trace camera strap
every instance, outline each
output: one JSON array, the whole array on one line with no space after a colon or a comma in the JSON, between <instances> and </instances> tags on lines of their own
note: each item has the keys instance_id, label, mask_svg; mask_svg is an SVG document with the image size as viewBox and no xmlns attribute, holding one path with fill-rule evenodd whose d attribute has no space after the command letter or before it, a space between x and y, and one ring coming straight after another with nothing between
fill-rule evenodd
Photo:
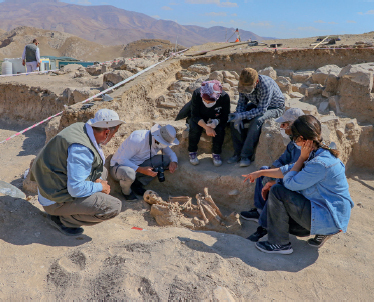
<instances>
[{"instance_id":1,"label":"camera strap","mask_svg":"<svg viewBox=\"0 0 374 303\"><path fill-rule=\"evenodd\" d=\"M153 166L151 158L152 158L151 154L152 138L152 134L150 130L149 132L149 141L150 153L150 157L151 165L154 169L154 166ZM162 167L165 168L164 165L163 149L161 149L162 153Z\"/></svg>"}]
</instances>

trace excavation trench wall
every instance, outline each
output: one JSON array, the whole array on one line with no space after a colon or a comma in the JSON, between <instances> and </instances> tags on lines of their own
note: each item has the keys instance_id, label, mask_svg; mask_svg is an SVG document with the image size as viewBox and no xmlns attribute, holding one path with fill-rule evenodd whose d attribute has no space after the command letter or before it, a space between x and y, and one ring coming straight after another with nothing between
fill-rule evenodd
<instances>
[{"instance_id":1,"label":"excavation trench wall","mask_svg":"<svg viewBox=\"0 0 374 303\"><path fill-rule=\"evenodd\" d=\"M112 155L131 132L137 129L150 129L154 121L163 124L172 123L178 131L178 138L182 143L174 149L179 157L179 168L176 174L166 173L166 183L160 184L156 179L150 187L166 197L170 195L185 195L194 196L208 186L212 196L217 203L227 209L239 211L248 208L252 203L253 199L254 185L244 184L241 175L249 173L265 165L270 165L282 152L285 148L278 127L273 121L264 125L254 164L247 168L241 168L237 165L225 164L218 168L213 167L211 158L210 139L205 137L199 145L199 153L203 155L199 166L194 167L188 163L187 146L188 139L183 135L184 121L172 122L180 108L160 107L157 101L159 97L167 93L171 84L177 81L177 73L193 64L199 63L211 66L213 70L240 70L243 66L247 66L249 62L256 62L256 66L251 65L258 69L273 65L277 68L295 70L317 68L329 63L332 55L337 61L332 63L342 66L352 63L362 62L369 59L369 53L360 49L357 53L360 57L352 62L349 58L355 58L354 53L349 57L339 59L337 53L330 51L301 51L278 53L235 54L225 59L220 56L179 60L175 59L167 61L116 90L110 95L115 99L110 102L95 102L93 107L86 109L81 109L81 105L77 104L72 106L64 112L61 118L55 119L48 124L47 131L47 140L64 128L76 122L84 122L93 117L96 111L102 108L109 108L115 110L127 123L121 127L117 136L103 149L106 155ZM358 167L373 168L372 165L365 165L365 159L373 158L369 154L374 147L368 140L374 136L373 128L368 127L363 132L357 122L343 121L339 122L339 117L331 117L326 122L329 132L328 139L337 142L339 148L343 149L343 160L350 168ZM232 143L229 129L227 129L223 156L226 160L232 153ZM120 191L119 184L110 179L111 185L116 192ZM339 137L337 133L338 127L343 135ZM228 195L235 191L235 195ZM307 56L314 55L313 59Z\"/></svg>"},{"instance_id":2,"label":"excavation trench wall","mask_svg":"<svg viewBox=\"0 0 374 303\"><path fill-rule=\"evenodd\" d=\"M339 49L335 50L329 49L319 49L317 50L308 49L304 50L270 50L255 52L238 53L223 55L211 55L183 58L180 63L184 69L193 64L197 64L210 65L213 71L218 70L233 70L239 73L244 67L251 67L259 70L271 66L275 69L299 71L297 70L313 70L325 65L329 65L334 64L343 67L349 64L355 64L369 62L373 62L374 49Z\"/></svg>"}]
</instances>

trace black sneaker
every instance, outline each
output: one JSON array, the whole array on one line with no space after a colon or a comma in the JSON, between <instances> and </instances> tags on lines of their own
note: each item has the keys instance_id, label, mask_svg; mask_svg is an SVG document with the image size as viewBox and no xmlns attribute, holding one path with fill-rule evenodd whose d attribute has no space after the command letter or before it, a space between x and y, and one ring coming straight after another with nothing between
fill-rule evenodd
<instances>
[{"instance_id":1,"label":"black sneaker","mask_svg":"<svg viewBox=\"0 0 374 303\"><path fill-rule=\"evenodd\" d=\"M253 208L248 211L244 211L240 213L241 218L245 219L246 220L258 222L260 215L257 210L256 208Z\"/></svg>"},{"instance_id":2,"label":"black sneaker","mask_svg":"<svg viewBox=\"0 0 374 303\"><path fill-rule=\"evenodd\" d=\"M65 235L70 236L78 236L82 234L84 230L84 229L79 227L77 228L72 228L64 226L62 222L61 221L59 216L49 215L50 214L47 215L48 223L51 225L56 228L62 233Z\"/></svg>"},{"instance_id":3,"label":"black sneaker","mask_svg":"<svg viewBox=\"0 0 374 303\"><path fill-rule=\"evenodd\" d=\"M131 193L129 195L125 195L124 193L125 200L126 198L126 201L131 202L137 201L138 199L134 192L132 190Z\"/></svg>"},{"instance_id":4,"label":"black sneaker","mask_svg":"<svg viewBox=\"0 0 374 303\"><path fill-rule=\"evenodd\" d=\"M143 196L146 191L143 187L143 184L139 181L136 179L133 183L130 188L131 188L132 191L136 194L140 196Z\"/></svg>"},{"instance_id":5,"label":"black sneaker","mask_svg":"<svg viewBox=\"0 0 374 303\"><path fill-rule=\"evenodd\" d=\"M312 239L309 239L307 242L310 246L318 248L322 247L327 240L333 236L334 235L314 235L316 236Z\"/></svg>"},{"instance_id":6,"label":"black sneaker","mask_svg":"<svg viewBox=\"0 0 374 303\"><path fill-rule=\"evenodd\" d=\"M261 226L260 226L256 229L258 230L247 238L247 239L253 242L257 242L263 237L267 234L267 230Z\"/></svg>"},{"instance_id":7,"label":"black sneaker","mask_svg":"<svg viewBox=\"0 0 374 303\"><path fill-rule=\"evenodd\" d=\"M262 241L264 242L256 242L255 245L259 250L266 253L281 254L291 254L293 251L291 244L291 243L285 244L287 245L272 244L267 241Z\"/></svg>"}]
</instances>

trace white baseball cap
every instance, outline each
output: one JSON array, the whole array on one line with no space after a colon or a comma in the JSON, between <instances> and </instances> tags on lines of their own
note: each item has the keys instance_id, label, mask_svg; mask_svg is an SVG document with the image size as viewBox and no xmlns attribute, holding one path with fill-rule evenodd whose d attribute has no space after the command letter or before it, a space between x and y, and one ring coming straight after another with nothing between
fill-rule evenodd
<instances>
[{"instance_id":1,"label":"white baseball cap","mask_svg":"<svg viewBox=\"0 0 374 303\"><path fill-rule=\"evenodd\" d=\"M171 125L167 125L162 127L158 124L155 124L151 129L151 133L154 138L159 142L164 145L171 146L176 145L180 144L179 143L178 139L176 139L176 132L175 128Z\"/></svg>"},{"instance_id":2,"label":"white baseball cap","mask_svg":"<svg viewBox=\"0 0 374 303\"><path fill-rule=\"evenodd\" d=\"M282 116L275 120L275 122L280 123L289 122L293 122L299 117L305 115L303 111L299 108L291 108L284 112L284 113Z\"/></svg>"},{"instance_id":3,"label":"white baseball cap","mask_svg":"<svg viewBox=\"0 0 374 303\"><path fill-rule=\"evenodd\" d=\"M119 115L114 111L109 109L101 109L96 112L96 113L94 118L90 119L87 123L93 127L103 128L107 128L114 127L121 124L125 123L126 122L119 119Z\"/></svg>"}]
</instances>

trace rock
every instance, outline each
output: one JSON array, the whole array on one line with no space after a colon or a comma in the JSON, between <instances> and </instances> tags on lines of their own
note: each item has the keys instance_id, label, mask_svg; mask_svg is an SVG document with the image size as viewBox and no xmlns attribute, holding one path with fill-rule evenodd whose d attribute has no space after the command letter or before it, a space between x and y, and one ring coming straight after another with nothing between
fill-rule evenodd
<instances>
[{"instance_id":1,"label":"rock","mask_svg":"<svg viewBox=\"0 0 374 303\"><path fill-rule=\"evenodd\" d=\"M328 98L332 96L337 94L339 79L339 78L334 75L331 74L327 76L325 83L325 88L323 92L322 91L322 95Z\"/></svg>"},{"instance_id":2,"label":"rock","mask_svg":"<svg viewBox=\"0 0 374 303\"><path fill-rule=\"evenodd\" d=\"M290 95L291 98L299 98L300 99L304 97L304 95L298 92L291 92Z\"/></svg>"},{"instance_id":3,"label":"rock","mask_svg":"<svg viewBox=\"0 0 374 303\"><path fill-rule=\"evenodd\" d=\"M306 94L306 90L309 86L307 84L303 83L303 85L302 83L300 87L299 85L299 93L303 94L304 95Z\"/></svg>"},{"instance_id":4,"label":"rock","mask_svg":"<svg viewBox=\"0 0 374 303\"><path fill-rule=\"evenodd\" d=\"M360 122L365 122L374 123L374 103L373 84L373 72L367 69L361 67L365 65L349 65L343 68L339 75L340 79L339 78L338 90L337 94L340 95L339 103L341 111L346 115L358 118Z\"/></svg>"},{"instance_id":5,"label":"rock","mask_svg":"<svg viewBox=\"0 0 374 303\"><path fill-rule=\"evenodd\" d=\"M342 128L338 128L336 131L336 133L339 139L342 139L344 137L345 133L344 129Z\"/></svg>"},{"instance_id":6,"label":"rock","mask_svg":"<svg viewBox=\"0 0 374 303\"><path fill-rule=\"evenodd\" d=\"M305 91L305 96L306 98L310 98L314 96L315 95L321 94L323 90L323 88L320 84L316 85L311 84Z\"/></svg>"},{"instance_id":7,"label":"rock","mask_svg":"<svg viewBox=\"0 0 374 303\"><path fill-rule=\"evenodd\" d=\"M234 75L234 76L236 80L240 80L238 79L240 78L237 72L233 71L230 72Z\"/></svg>"},{"instance_id":8,"label":"rock","mask_svg":"<svg viewBox=\"0 0 374 303\"><path fill-rule=\"evenodd\" d=\"M336 95L335 96L331 96L328 100L329 104L329 108L335 112L335 113L339 114L341 113L340 109L339 102L340 97Z\"/></svg>"},{"instance_id":9,"label":"rock","mask_svg":"<svg viewBox=\"0 0 374 303\"><path fill-rule=\"evenodd\" d=\"M258 74L265 75L270 77L274 80L278 79L277 78L277 74L276 69L275 71L273 67L268 67L264 69L259 71Z\"/></svg>"},{"instance_id":10,"label":"rock","mask_svg":"<svg viewBox=\"0 0 374 303\"><path fill-rule=\"evenodd\" d=\"M28 192L26 193L34 194L34 195L38 193L37 186L37 185L35 181L31 181L30 176L31 178L30 169L29 172L23 182L22 189L22 190ZM29 168L31 169L31 167L35 159L35 158L31 160Z\"/></svg>"},{"instance_id":11,"label":"rock","mask_svg":"<svg viewBox=\"0 0 374 303\"><path fill-rule=\"evenodd\" d=\"M235 196L239 194L239 190L235 189L231 191L227 194L230 196Z\"/></svg>"},{"instance_id":12,"label":"rock","mask_svg":"<svg viewBox=\"0 0 374 303\"><path fill-rule=\"evenodd\" d=\"M293 73L295 72L292 70L282 70L276 69L277 75L278 76L290 77L291 78Z\"/></svg>"},{"instance_id":13,"label":"rock","mask_svg":"<svg viewBox=\"0 0 374 303\"><path fill-rule=\"evenodd\" d=\"M210 74L211 70L210 67L201 65L202 64L195 64L188 67L188 71L192 71L197 73L199 74L206 75Z\"/></svg>"},{"instance_id":14,"label":"rock","mask_svg":"<svg viewBox=\"0 0 374 303\"><path fill-rule=\"evenodd\" d=\"M94 65L86 67L86 71L92 76L97 76L101 74L102 74L102 66L100 65Z\"/></svg>"},{"instance_id":15,"label":"rock","mask_svg":"<svg viewBox=\"0 0 374 303\"><path fill-rule=\"evenodd\" d=\"M292 85L292 91L295 92L299 92L299 89L302 84L300 83L295 83L290 85Z\"/></svg>"},{"instance_id":16,"label":"rock","mask_svg":"<svg viewBox=\"0 0 374 303\"><path fill-rule=\"evenodd\" d=\"M331 75L337 77L342 69L336 65L327 65L317 69L312 75L312 78L314 83L318 83L322 85L325 85L325 82L328 76Z\"/></svg>"},{"instance_id":17,"label":"rock","mask_svg":"<svg viewBox=\"0 0 374 303\"><path fill-rule=\"evenodd\" d=\"M256 149L255 160L255 167L260 168L261 166L270 165L277 159L278 159L285 149L285 145L283 141L283 138L279 131L279 125L274 119L266 120L262 127L260 138Z\"/></svg>"},{"instance_id":18,"label":"rock","mask_svg":"<svg viewBox=\"0 0 374 303\"><path fill-rule=\"evenodd\" d=\"M291 76L292 81L296 83L302 83L307 81L312 78L311 77L314 71L301 71L297 72L293 72Z\"/></svg>"},{"instance_id":19,"label":"rock","mask_svg":"<svg viewBox=\"0 0 374 303\"><path fill-rule=\"evenodd\" d=\"M196 80L194 78L184 77L183 76L180 80L180 81L189 82L193 82Z\"/></svg>"},{"instance_id":20,"label":"rock","mask_svg":"<svg viewBox=\"0 0 374 303\"><path fill-rule=\"evenodd\" d=\"M132 72L125 70L115 70L117 71L112 71L104 74L103 79L103 86L105 89L109 86L107 86L107 82L110 82L114 84L114 85L132 76L133 74Z\"/></svg>"},{"instance_id":21,"label":"rock","mask_svg":"<svg viewBox=\"0 0 374 303\"><path fill-rule=\"evenodd\" d=\"M209 80L217 80L221 82L222 84L223 82L223 73L220 71L216 71L212 72L209 76Z\"/></svg>"},{"instance_id":22,"label":"rock","mask_svg":"<svg viewBox=\"0 0 374 303\"><path fill-rule=\"evenodd\" d=\"M284 93L283 94L283 95L285 99L285 101L287 101L291 99L291 98L288 94Z\"/></svg>"},{"instance_id":23,"label":"rock","mask_svg":"<svg viewBox=\"0 0 374 303\"><path fill-rule=\"evenodd\" d=\"M188 91L188 92L192 93L197 89L201 87L201 84L199 83L195 83L197 82L190 84L187 89Z\"/></svg>"},{"instance_id":24,"label":"rock","mask_svg":"<svg viewBox=\"0 0 374 303\"><path fill-rule=\"evenodd\" d=\"M228 71L224 71L222 72L224 79L226 79L224 78L236 80L235 76Z\"/></svg>"},{"instance_id":25,"label":"rock","mask_svg":"<svg viewBox=\"0 0 374 303\"><path fill-rule=\"evenodd\" d=\"M168 89L172 91L180 92L181 93L186 91L186 90L190 85L190 84L183 81L178 81L171 84Z\"/></svg>"},{"instance_id":26,"label":"rock","mask_svg":"<svg viewBox=\"0 0 374 303\"><path fill-rule=\"evenodd\" d=\"M232 87L237 87L238 85L238 81L234 79L226 78L224 79L225 83L227 83Z\"/></svg>"},{"instance_id":27,"label":"rock","mask_svg":"<svg viewBox=\"0 0 374 303\"><path fill-rule=\"evenodd\" d=\"M195 71L181 70L183 71L178 71L176 75L176 79L179 80L180 80L185 77L190 78L194 78L194 80L197 76L198 78L198 73L194 72Z\"/></svg>"},{"instance_id":28,"label":"rock","mask_svg":"<svg viewBox=\"0 0 374 303\"><path fill-rule=\"evenodd\" d=\"M276 79L276 82L280 88L283 93L285 93L290 94L292 91L292 86L290 81L285 77L284 77L281 76Z\"/></svg>"},{"instance_id":29,"label":"rock","mask_svg":"<svg viewBox=\"0 0 374 303\"><path fill-rule=\"evenodd\" d=\"M222 86L223 90L227 92L229 92L231 88L230 84L226 83L223 83Z\"/></svg>"},{"instance_id":30,"label":"rock","mask_svg":"<svg viewBox=\"0 0 374 303\"><path fill-rule=\"evenodd\" d=\"M299 99L291 99L285 102L285 104L286 110L290 108L300 108L305 114L312 115L319 117L318 111L316 107L316 106L304 102L300 102Z\"/></svg>"},{"instance_id":31,"label":"rock","mask_svg":"<svg viewBox=\"0 0 374 303\"><path fill-rule=\"evenodd\" d=\"M320 103L319 108L318 108L321 113L324 113L328 110L329 106L329 102L325 101L325 102Z\"/></svg>"}]
</instances>

